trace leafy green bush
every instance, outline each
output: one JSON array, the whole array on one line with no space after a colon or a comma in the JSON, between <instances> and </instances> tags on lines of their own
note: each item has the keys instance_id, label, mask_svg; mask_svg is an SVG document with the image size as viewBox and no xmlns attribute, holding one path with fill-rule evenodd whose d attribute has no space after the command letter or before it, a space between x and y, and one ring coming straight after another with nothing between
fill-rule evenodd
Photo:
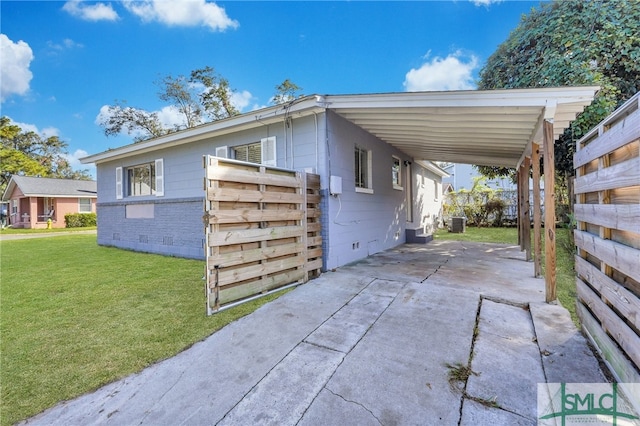
<instances>
[{"instance_id":1,"label":"leafy green bush","mask_svg":"<svg viewBox=\"0 0 640 426\"><path fill-rule=\"evenodd\" d=\"M67 228L90 227L97 226L97 217L96 213L76 213L72 214L65 214L65 227Z\"/></svg>"},{"instance_id":2,"label":"leafy green bush","mask_svg":"<svg viewBox=\"0 0 640 426\"><path fill-rule=\"evenodd\" d=\"M485 184L486 177L476 177L470 190L463 189L448 194L443 205L443 209L446 219L457 216L463 216L467 218L469 224L479 227L482 226L501 226L504 219L504 213L507 206L506 202L499 197L500 191L492 189Z\"/></svg>"}]
</instances>

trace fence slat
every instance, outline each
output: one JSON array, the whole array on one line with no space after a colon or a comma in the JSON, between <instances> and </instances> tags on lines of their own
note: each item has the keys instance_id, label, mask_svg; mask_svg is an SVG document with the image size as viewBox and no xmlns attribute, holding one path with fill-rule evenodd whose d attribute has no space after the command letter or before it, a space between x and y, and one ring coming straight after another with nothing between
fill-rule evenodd
<instances>
[{"instance_id":1,"label":"fence slat","mask_svg":"<svg viewBox=\"0 0 640 426\"><path fill-rule=\"evenodd\" d=\"M603 273L591 264L577 255L575 259L576 272L579 278L588 283L598 292L603 300L612 306L630 322L632 323L637 330L640 330L640 300L632 293Z\"/></svg>"},{"instance_id":2,"label":"fence slat","mask_svg":"<svg viewBox=\"0 0 640 426\"><path fill-rule=\"evenodd\" d=\"M304 231L303 226L290 226L288 227L274 227L259 229L238 230L213 232L209 236L209 245L218 246L247 243L258 241L265 241L277 239L300 237Z\"/></svg>"},{"instance_id":3,"label":"fence slat","mask_svg":"<svg viewBox=\"0 0 640 426\"><path fill-rule=\"evenodd\" d=\"M250 283L225 289L220 291L220 303L224 304L247 298L248 297L281 287L294 282L301 280L303 273L299 270L291 270L276 276L267 277L254 281Z\"/></svg>"},{"instance_id":4,"label":"fence slat","mask_svg":"<svg viewBox=\"0 0 640 426\"><path fill-rule=\"evenodd\" d=\"M640 114L633 114L617 125L612 128L597 139L597 143L590 143L576 152L573 160L575 169L582 166L608 153L626 145L632 142L636 139L640 138Z\"/></svg>"},{"instance_id":5,"label":"fence slat","mask_svg":"<svg viewBox=\"0 0 640 426\"><path fill-rule=\"evenodd\" d=\"M640 185L640 175L637 170L640 170L640 156L619 164L596 171L577 178L575 182L575 193L579 194L583 193L614 189L624 187L636 186Z\"/></svg>"},{"instance_id":6,"label":"fence slat","mask_svg":"<svg viewBox=\"0 0 640 426\"><path fill-rule=\"evenodd\" d=\"M304 246L300 243L293 243L269 247L237 251L228 253L220 254L215 257L208 260L208 264L209 268L222 267L227 267L276 258L288 255L299 253L304 251Z\"/></svg>"},{"instance_id":7,"label":"fence slat","mask_svg":"<svg viewBox=\"0 0 640 426\"><path fill-rule=\"evenodd\" d=\"M217 166L210 166L208 172L209 179L241 183L247 183L254 184L258 182L267 185L296 188L301 184L298 178L294 176L288 176L280 174L261 173L257 171L255 172Z\"/></svg>"},{"instance_id":8,"label":"fence slat","mask_svg":"<svg viewBox=\"0 0 640 426\"><path fill-rule=\"evenodd\" d=\"M578 297L595 315L600 322L604 330L612 337L631 359L636 365L640 365L640 337L609 308L583 281L577 278L576 281Z\"/></svg>"},{"instance_id":9,"label":"fence slat","mask_svg":"<svg viewBox=\"0 0 640 426\"><path fill-rule=\"evenodd\" d=\"M305 258L302 256L295 256L279 260L275 260L260 264L240 267L236 269L223 269L219 272L218 281L218 286L220 286L220 291L224 291L224 286L230 284L255 278L298 267L305 263Z\"/></svg>"},{"instance_id":10,"label":"fence slat","mask_svg":"<svg viewBox=\"0 0 640 426\"><path fill-rule=\"evenodd\" d=\"M213 224L249 223L251 222L293 220L301 220L304 214L302 210L274 210L276 209L266 210L233 209L235 210L212 210L208 212L208 223Z\"/></svg>"},{"instance_id":11,"label":"fence slat","mask_svg":"<svg viewBox=\"0 0 640 426\"><path fill-rule=\"evenodd\" d=\"M580 249L584 250L621 272L637 281L640 281L640 252L633 248L613 241L602 239L585 231L575 230L574 235L576 246Z\"/></svg>"},{"instance_id":12,"label":"fence slat","mask_svg":"<svg viewBox=\"0 0 640 426\"><path fill-rule=\"evenodd\" d=\"M574 207L575 218L577 221L586 222L596 225L615 229L640 233L640 204L629 204L625 205L617 204L575 204Z\"/></svg>"},{"instance_id":13,"label":"fence slat","mask_svg":"<svg viewBox=\"0 0 640 426\"><path fill-rule=\"evenodd\" d=\"M208 199L212 201L241 202L285 203L302 203L305 201L303 195L294 193L278 192L263 192L256 190L246 190L231 188L223 188L208 188L207 193Z\"/></svg>"},{"instance_id":14,"label":"fence slat","mask_svg":"<svg viewBox=\"0 0 640 426\"><path fill-rule=\"evenodd\" d=\"M600 324L582 304L577 303L577 312L583 328L601 353L621 383L640 383L640 375L633 364L613 340L602 328Z\"/></svg>"}]
</instances>

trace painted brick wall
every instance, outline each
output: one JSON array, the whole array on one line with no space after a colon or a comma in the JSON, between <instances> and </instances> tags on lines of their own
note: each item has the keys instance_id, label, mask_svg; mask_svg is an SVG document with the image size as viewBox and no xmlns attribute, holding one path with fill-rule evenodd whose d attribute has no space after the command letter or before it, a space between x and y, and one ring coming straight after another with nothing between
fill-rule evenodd
<instances>
[{"instance_id":1,"label":"painted brick wall","mask_svg":"<svg viewBox=\"0 0 640 426\"><path fill-rule=\"evenodd\" d=\"M130 202L124 203L98 203L98 244L152 253L198 259L204 259L203 239L204 235L204 227L202 223L203 207L203 198L191 198L164 200L155 200L153 204L153 218L126 218L126 205L136 205ZM137 205L146 204L142 202Z\"/></svg>"}]
</instances>

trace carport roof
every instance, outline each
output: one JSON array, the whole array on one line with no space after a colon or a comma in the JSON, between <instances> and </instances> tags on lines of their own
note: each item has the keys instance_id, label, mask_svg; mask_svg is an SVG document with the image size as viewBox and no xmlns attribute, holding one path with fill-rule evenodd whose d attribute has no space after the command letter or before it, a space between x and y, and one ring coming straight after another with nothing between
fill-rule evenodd
<instances>
[{"instance_id":1,"label":"carport roof","mask_svg":"<svg viewBox=\"0 0 640 426\"><path fill-rule=\"evenodd\" d=\"M582 110L591 103L599 87L573 87L476 91L422 92L387 94L324 96L325 105L334 112L416 159L496 166L516 167L524 157L530 155L532 141L542 145L542 120L547 119L554 122L554 141L558 138Z\"/></svg>"},{"instance_id":2,"label":"carport roof","mask_svg":"<svg viewBox=\"0 0 640 426\"><path fill-rule=\"evenodd\" d=\"M297 99L290 103L254 111L142 142L99 153L82 159L82 163L99 163L151 151L279 122L288 117L297 117L330 110L341 116L417 160L442 161L495 166L516 167L524 157L530 155L532 142L542 143L542 122L546 119L554 122L554 139L558 138L582 110L591 103L599 86L578 87L428 92L413 92L347 95L312 95Z\"/></svg>"}]
</instances>

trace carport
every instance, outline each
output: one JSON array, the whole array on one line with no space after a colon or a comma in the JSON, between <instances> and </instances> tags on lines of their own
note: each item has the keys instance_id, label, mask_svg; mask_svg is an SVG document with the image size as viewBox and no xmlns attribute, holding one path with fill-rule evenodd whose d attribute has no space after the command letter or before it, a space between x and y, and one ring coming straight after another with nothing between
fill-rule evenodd
<instances>
[{"instance_id":1,"label":"carport","mask_svg":"<svg viewBox=\"0 0 640 426\"><path fill-rule=\"evenodd\" d=\"M518 232L520 248L526 252L526 260L534 259L534 276L541 276L541 227L540 155L542 155L545 173L544 179L545 231L545 274L546 302L556 300L554 174L554 143L570 124L593 100L599 86L550 88L480 91L423 92L361 95L336 95L316 97L317 102L414 158L419 159L516 168L518 180ZM533 202L534 246L532 251L530 236L529 172L533 171Z\"/></svg>"}]
</instances>

